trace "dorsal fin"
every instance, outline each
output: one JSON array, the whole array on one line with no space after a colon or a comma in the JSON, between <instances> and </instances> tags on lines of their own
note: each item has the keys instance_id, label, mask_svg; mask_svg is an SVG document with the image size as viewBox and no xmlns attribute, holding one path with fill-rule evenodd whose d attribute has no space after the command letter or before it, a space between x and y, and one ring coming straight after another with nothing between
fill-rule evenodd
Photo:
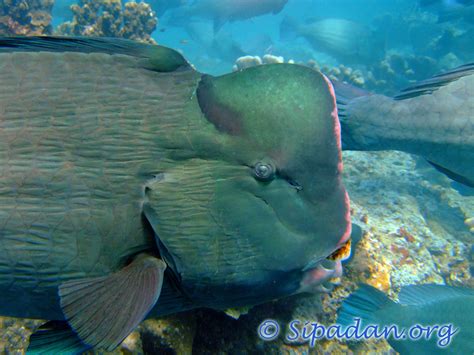
<instances>
[{"instance_id":1,"label":"dorsal fin","mask_svg":"<svg viewBox=\"0 0 474 355\"><path fill-rule=\"evenodd\" d=\"M114 38L61 37L48 36L42 37L0 37L0 53L11 52L37 52L41 51L54 52L70 52L91 53L120 54L145 59L144 65L147 69L160 72L170 72L181 68L183 69L190 68L189 64L180 53L172 49L163 46L146 44L124 39Z\"/></svg>"},{"instance_id":2,"label":"dorsal fin","mask_svg":"<svg viewBox=\"0 0 474 355\"><path fill-rule=\"evenodd\" d=\"M415 97L423 95L430 94L437 90L441 87L446 85L467 75L474 74L474 63L469 63L442 74L437 75L429 79L419 82L414 85L403 90L397 95L393 98L396 100L401 100Z\"/></svg>"},{"instance_id":3,"label":"dorsal fin","mask_svg":"<svg viewBox=\"0 0 474 355\"><path fill-rule=\"evenodd\" d=\"M474 289L446 286L447 285L427 284L422 285L411 285L402 287L399 296L399 303L406 305L425 305L430 303L434 303L446 300L454 299L462 297L474 297Z\"/></svg>"}]
</instances>

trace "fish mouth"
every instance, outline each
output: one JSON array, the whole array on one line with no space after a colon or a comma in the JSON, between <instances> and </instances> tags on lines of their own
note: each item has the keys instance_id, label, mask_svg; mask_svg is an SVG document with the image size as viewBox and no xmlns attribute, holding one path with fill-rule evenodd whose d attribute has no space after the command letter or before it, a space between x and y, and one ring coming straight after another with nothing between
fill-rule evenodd
<instances>
[{"instance_id":1,"label":"fish mouth","mask_svg":"<svg viewBox=\"0 0 474 355\"><path fill-rule=\"evenodd\" d=\"M345 243L325 259L314 264L309 268L305 268L303 277L298 290L298 293L305 292L313 293L322 292L326 293L331 291L336 283L336 279L341 277L343 273L342 261L347 260L351 254L351 239L348 239Z\"/></svg>"},{"instance_id":2,"label":"fish mouth","mask_svg":"<svg viewBox=\"0 0 474 355\"><path fill-rule=\"evenodd\" d=\"M332 253L327 259L335 261L339 260L340 261L344 261L349 259L351 255L351 239L348 239L348 240L344 242L344 244Z\"/></svg>"},{"instance_id":3,"label":"fish mouth","mask_svg":"<svg viewBox=\"0 0 474 355\"><path fill-rule=\"evenodd\" d=\"M325 259L320 258L318 259L314 259L303 268L303 272L309 271L315 268L322 262L325 260L336 261L344 261L349 259L351 255L351 239L349 235L349 239L343 239L341 245L334 251Z\"/></svg>"}]
</instances>

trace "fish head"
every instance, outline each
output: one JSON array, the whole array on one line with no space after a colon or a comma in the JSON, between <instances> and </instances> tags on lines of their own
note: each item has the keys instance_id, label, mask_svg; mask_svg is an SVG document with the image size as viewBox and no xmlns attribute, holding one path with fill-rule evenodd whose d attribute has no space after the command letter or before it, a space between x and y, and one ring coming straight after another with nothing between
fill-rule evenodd
<instances>
[{"instance_id":1,"label":"fish head","mask_svg":"<svg viewBox=\"0 0 474 355\"><path fill-rule=\"evenodd\" d=\"M334 93L331 84L323 74L301 66L286 64L277 64L256 67L219 77L203 76L197 90L197 100L208 129L190 135L190 140L197 155L173 166L162 179L149 186L148 201L157 219L153 224L168 263L179 279L184 292L201 303L224 307L256 303L305 290L308 283L321 281L319 274L314 272L324 260L348 240L350 233L349 200L341 179L342 167L340 132Z\"/></svg>"}]
</instances>

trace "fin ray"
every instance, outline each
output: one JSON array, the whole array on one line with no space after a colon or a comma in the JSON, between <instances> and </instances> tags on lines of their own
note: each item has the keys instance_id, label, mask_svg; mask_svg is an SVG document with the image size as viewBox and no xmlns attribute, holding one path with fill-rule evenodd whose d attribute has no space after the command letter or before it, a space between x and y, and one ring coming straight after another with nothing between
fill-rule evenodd
<instances>
[{"instance_id":1,"label":"fin ray","mask_svg":"<svg viewBox=\"0 0 474 355\"><path fill-rule=\"evenodd\" d=\"M112 350L143 320L157 301L161 291L166 264L159 259L148 255L140 255L132 263L121 270L109 276L68 282L60 286L59 291L62 310L71 327L85 344L95 347Z\"/></svg>"},{"instance_id":2,"label":"fin ray","mask_svg":"<svg viewBox=\"0 0 474 355\"><path fill-rule=\"evenodd\" d=\"M435 284L424 284L422 285L411 285L402 287L399 296L399 303L406 305L411 305L415 306L438 302L442 300L446 300L466 296L470 296L474 297L474 289L468 289Z\"/></svg>"},{"instance_id":3,"label":"fin ray","mask_svg":"<svg viewBox=\"0 0 474 355\"><path fill-rule=\"evenodd\" d=\"M346 326L351 324L354 322L354 318L360 318L362 322L373 323L377 322L374 316L376 311L392 303L393 303L383 292L369 285L362 284L358 290L350 295L343 303L338 313L337 323Z\"/></svg>"}]
</instances>

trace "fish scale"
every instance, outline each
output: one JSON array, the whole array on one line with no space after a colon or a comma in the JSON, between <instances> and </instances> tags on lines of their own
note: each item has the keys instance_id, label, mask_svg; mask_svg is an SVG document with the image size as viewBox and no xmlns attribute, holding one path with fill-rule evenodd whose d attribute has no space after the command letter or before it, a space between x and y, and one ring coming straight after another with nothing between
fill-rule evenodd
<instances>
[{"instance_id":1,"label":"fish scale","mask_svg":"<svg viewBox=\"0 0 474 355\"><path fill-rule=\"evenodd\" d=\"M83 276L94 276L116 268L121 260L108 260L100 255L95 240L100 240L101 244L119 248L127 241L127 249L145 249L149 246L138 221L135 229L126 228L131 222L123 223L124 217L139 220L139 213L130 213L128 207L121 206L120 201L130 200L139 205L143 197L143 178L135 175L138 169L134 162L158 159L161 153L152 142L160 132L151 115L139 112L140 106L148 113L150 108L159 105L166 110L166 116L170 121L180 113L179 107L173 107L173 99L179 100L184 96L170 93L172 87L168 74L144 72L137 76L136 65L128 57L117 58L102 54L41 53L41 59L46 58L44 62L35 61L36 54L19 52L2 56L0 74L2 88L12 88L18 83L15 90L2 90L0 97L2 112L0 116L1 186L2 213L0 217L4 247L0 253L0 262L15 263L7 254L14 254L16 263L22 263L21 256L14 252L18 247L31 251L21 269L14 271L11 276L16 279L30 270L40 278L42 269L58 280L67 280L71 274L77 277L77 267L83 270ZM24 222L31 220L30 214L43 223L42 238ZM194 73L183 74L181 86L194 83ZM101 232L95 225L116 225L115 232ZM20 205L25 198L33 199L30 203ZM38 217L37 205L41 205L42 215ZM26 236L37 241L24 242ZM85 60L91 64L86 67L81 65ZM68 81L67 75L71 78L77 75L77 79ZM122 72L124 76L116 76L117 71ZM34 73L31 77L22 73ZM38 270L34 264L43 266ZM17 106L18 98L23 103ZM16 186L13 191L7 187ZM3 292L9 291L1 286Z\"/></svg>"},{"instance_id":2,"label":"fish scale","mask_svg":"<svg viewBox=\"0 0 474 355\"><path fill-rule=\"evenodd\" d=\"M176 52L166 48L117 39L38 37L0 38L0 275L0 315L51 319L32 336L29 349L53 354L74 348L78 352L95 347L112 351L147 315L161 315L199 307L220 309L260 303L296 293L307 292L341 273L341 261L322 262L346 243L351 231L349 200L343 184L339 124L332 85L321 73L296 65L271 65L214 78L197 72ZM261 170L273 172L262 181Z\"/></svg>"}]
</instances>

